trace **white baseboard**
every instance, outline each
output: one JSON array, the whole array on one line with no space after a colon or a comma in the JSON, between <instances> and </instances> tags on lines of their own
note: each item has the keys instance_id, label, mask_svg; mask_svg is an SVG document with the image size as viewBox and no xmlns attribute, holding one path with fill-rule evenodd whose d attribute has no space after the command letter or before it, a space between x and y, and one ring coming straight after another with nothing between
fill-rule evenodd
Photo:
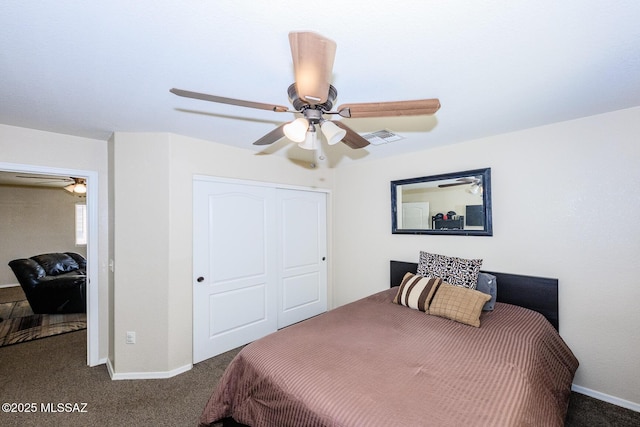
<instances>
[{"instance_id":1,"label":"white baseboard","mask_svg":"<svg viewBox=\"0 0 640 427\"><path fill-rule=\"evenodd\" d=\"M640 404L622 399L620 398L603 393L573 384L571 389L576 392L582 394L586 395L605 402L609 403L638 412L640 412Z\"/></svg>"},{"instance_id":2,"label":"white baseboard","mask_svg":"<svg viewBox=\"0 0 640 427\"><path fill-rule=\"evenodd\" d=\"M112 364L111 359L107 358L107 362L106 363L109 375L113 381L114 371Z\"/></svg>"},{"instance_id":3,"label":"white baseboard","mask_svg":"<svg viewBox=\"0 0 640 427\"><path fill-rule=\"evenodd\" d=\"M0 289L3 288L19 287L21 285L17 284L3 284L5 285L0 285Z\"/></svg>"},{"instance_id":4,"label":"white baseboard","mask_svg":"<svg viewBox=\"0 0 640 427\"><path fill-rule=\"evenodd\" d=\"M112 380L126 380L149 379L164 379L173 377L180 374L188 371L192 369L193 365L189 364L175 369L170 371L162 372L139 372L119 373L115 373L110 358L107 361L107 368L110 376Z\"/></svg>"}]
</instances>

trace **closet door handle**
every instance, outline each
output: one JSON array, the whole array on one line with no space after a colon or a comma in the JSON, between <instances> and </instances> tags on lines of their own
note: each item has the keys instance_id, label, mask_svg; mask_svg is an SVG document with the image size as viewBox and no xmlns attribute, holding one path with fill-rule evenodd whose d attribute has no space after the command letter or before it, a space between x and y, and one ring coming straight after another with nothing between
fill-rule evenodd
<instances>
[{"instance_id":1,"label":"closet door handle","mask_svg":"<svg viewBox=\"0 0 640 427\"><path fill-rule=\"evenodd\" d=\"M201 276L197 278L197 282L201 282L204 281L204 277Z\"/></svg>"}]
</instances>

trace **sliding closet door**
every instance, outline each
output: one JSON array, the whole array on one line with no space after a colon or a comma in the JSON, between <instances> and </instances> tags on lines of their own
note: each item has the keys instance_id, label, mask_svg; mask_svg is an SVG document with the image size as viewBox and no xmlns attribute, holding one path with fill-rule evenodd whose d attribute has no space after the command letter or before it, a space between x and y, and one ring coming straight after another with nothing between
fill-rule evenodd
<instances>
[{"instance_id":1,"label":"sliding closet door","mask_svg":"<svg viewBox=\"0 0 640 427\"><path fill-rule=\"evenodd\" d=\"M201 361L253 341L281 328L327 311L327 253L326 193L320 192L278 188L274 186L202 179L194 179L194 264L193 287L194 332L193 341L194 363Z\"/></svg>"},{"instance_id":2,"label":"sliding closet door","mask_svg":"<svg viewBox=\"0 0 640 427\"><path fill-rule=\"evenodd\" d=\"M193 350L195 363L248 343L277 329L277 259L275 255L277 243L275 188L210 181L194 180L194 275L193 279L194 325Z\"/></svg>"},{"instance_id":3,"label":"sliding closet door","mask_svg":"<svg viewBox=\"0 0 640 427\"><path fill-rule=\"evenodd\" d=\"M278 298L278 327L281 328L327 311L327 272L326 253L327 249L326 224L326 193L283 189L277 189L278 211L278 283L279 287Z\"/></svg>"}]
</instances>

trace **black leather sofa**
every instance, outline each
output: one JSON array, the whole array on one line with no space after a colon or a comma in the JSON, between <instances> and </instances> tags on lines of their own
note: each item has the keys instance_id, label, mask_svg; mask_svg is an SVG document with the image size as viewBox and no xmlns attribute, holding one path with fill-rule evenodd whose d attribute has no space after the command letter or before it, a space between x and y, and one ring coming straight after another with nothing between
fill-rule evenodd
<instances>
[{"instance_id":1,"label":"black leather sofa","mask_svg":"<svg viewBox=\"0 0 640 427\"><path fill-rule=\"evenodd\" d=\"M86 313L86 259L77 253L66 252L64 253L50 253L38 255L28 258L12 260L9 264L23 290L34 313L38 314L81 313Z\"/></svg>"}]
</instances>

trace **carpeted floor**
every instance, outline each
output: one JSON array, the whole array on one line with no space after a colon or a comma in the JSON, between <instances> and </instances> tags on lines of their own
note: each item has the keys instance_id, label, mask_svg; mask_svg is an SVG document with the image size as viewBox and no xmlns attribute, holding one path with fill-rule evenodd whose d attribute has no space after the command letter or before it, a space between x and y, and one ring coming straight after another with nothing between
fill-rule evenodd
<instances>
[{"instance_id":1,"label":"carpeted floor","mask_svg":"<svg viewBox=\"0 0 640 427\"><path fill-rule=\"evenodd\" d=\"M197 426L199 417L213 388L237 350L219 356L197 364L189 371L172 378L160 380L110 380L105 364L93 368L86 366L86 331L79 331L46 339L0 348L0 393L2 403L35 403L37 411L29 413L0 413L0 425L5 426L111 426ZM85 412L44 412L52 402L56 406L60 403L81 404L86 403Z\"/></svg>"},{"instance_id":2,"label":"carpeted floor","mask_svg":"<svg viewBox=\"0 0 640 427\"><path fill-rule=\"evenodd\" d=\"M0 289L0 337L0 347L45 338L86 328L86 313L57 314L34 314L21 288L17 287Z\"/></svg>"},{"instance_id":3,"label":"carpeted floor","mask_svg":"<svg viewBox=\"0 0 640 427\"><path fill-rule=\"evenodd\" d=\"M19 286L10 286L12 287L0 288L0 303L11 302L27 299L21 287Z\"/></svg>"},{"instance_id":4,"label":"carpeted floor","mask_svg":"<svg viewBox=\"0 0 640 427\"><path fill-rule=\"evenodd\" d=\"M0 348L0 394L3 403L34 403L37 411L29 413L0 413L0 426L85 426L89 425L112 426L150 425L159 426L197 426L199 416L208 398L227 365L239 350L234 350L197 364L189 371L172 378L161 380L111 380L104 365L91 368L86 365L86 332L79 331L46 339ZM640 425L640 413L617 407L577 393L572 393L566 425L570 427L595 426L630 427ZM46 408L57 407L57 403L72 404L67 408L74 409L74 404L80 404L76 408L86 412L45 412Z\"/></svg>"}]
</instances>

